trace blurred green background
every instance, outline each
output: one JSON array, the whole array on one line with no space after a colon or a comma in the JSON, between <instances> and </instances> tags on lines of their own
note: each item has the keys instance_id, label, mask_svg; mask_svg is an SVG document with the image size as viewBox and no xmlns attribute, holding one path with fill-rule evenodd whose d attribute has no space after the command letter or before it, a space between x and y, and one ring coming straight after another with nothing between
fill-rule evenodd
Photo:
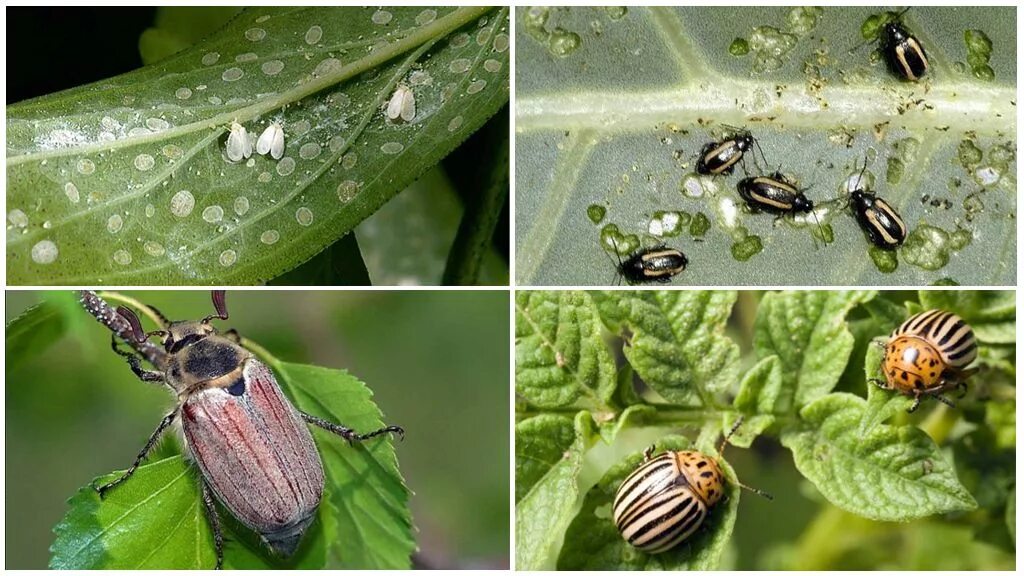
<instances>
[{"instance_id":1,"label":"blurred green background","mask_svg":"<svg viewBox=\"0 0 1024 576\"><path fill-rule=\"evenodd\" d=\"M387 423L402 424L408 433L404 442L395 443L401 471L413 493L411 505L419 549L413 565L429 568L508 568L510 480L509 456L509 297L506 291L343 291L237 291L227 293L230 320L214 322L220 329L235 328L282 360L346 369L370 387ZM65 501L96 476L127 467L174 400L167 390L137 380L123 360L109 351L109 332L81 309L67 308L64 333L47 345L33 345L14 362L8 359L6 378L6 569L46 568L53 529L67 510ZM126 295L155 306L172 319L197 319L213 312L208 291L125 291ZM7 322L52 293L7 291L5 315Z\"/></svg>"}]
</instances>

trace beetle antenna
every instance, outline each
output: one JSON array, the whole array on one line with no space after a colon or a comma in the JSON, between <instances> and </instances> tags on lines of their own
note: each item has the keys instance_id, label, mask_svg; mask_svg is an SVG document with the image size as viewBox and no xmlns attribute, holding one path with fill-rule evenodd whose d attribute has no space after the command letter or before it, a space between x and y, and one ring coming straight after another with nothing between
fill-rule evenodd
<instances>
[{"instance_id":1,"label":"beetle antenna","mask_svg":"<svg viewBox=\"0 0 1024 576\"><path fill-rule=\"evenodd\" d=\"M202 323L207 324L214 318L218 318L222 320L228 319L229 317L226 305L226 290L213 290L211 295L216 314L205 317L202 321Z\"/></svg>"},{"instance_id":2,"label":"beetle antenna","mask_svg":"<svg viewBox=\"0 0 1024 576\"><path fill-rule=\"evenodd\" d=\"M615 261L611 261L615 267L615 274L614 278L616 287L621 284L622 274L622 262L617 241L614 237L611 239L613 244L617 261L617 266ZM605 252L606 256L611 260L611 256L607 254L606 249Z\"/></svg>"},{"instance_id":3,"label":"beetle antenna","mask_svg":"<svg viewBox=\"0 0 1024 576\"><path fill-rule=\"evenodd\" d=\"M120 305L116 310L117 314L123 318L129 324L131 331L131 335L137 344L147 341L150 336L161 336L166 334L164 330L159 330L148 333L143 330L140 319L135 312L128 308Z\"/></svg>"},{"instance_id":4,"label":"beetle antenna","mask_svg":"<svg viewBox=\"0 0 1024 576\"><path fill-rule=\"evenodd\" d=\"M770 501L774 500L773 496L769 493L753 487L737 482L735 484L740 487L756 494L765 498Z\"/></svg>"},{"instance_id":5,"label":"beetle antenna","mask_svg":"<svg viewBox=\"0 0 1024 576\"><path fill-rule=\"evenodd\" d=\"M765 166L766 167L769 165L761 147L758 139L753 139L754 143L757 148L759 153L761 156Z\"/></svg>"},{"instance_id":6,"label":"beetle antenna","mask_svg":"<svg viewBox=\"0 0 1024 576\"><path fill-rule=\"evenodd\" d=\"M743 416L739 416L734 424L727 434L723 438L722 442L719 447L718 452L720 457L725 447L729 440L735 433L739 428L743 421Z\"/></svg>"}]
</instances>

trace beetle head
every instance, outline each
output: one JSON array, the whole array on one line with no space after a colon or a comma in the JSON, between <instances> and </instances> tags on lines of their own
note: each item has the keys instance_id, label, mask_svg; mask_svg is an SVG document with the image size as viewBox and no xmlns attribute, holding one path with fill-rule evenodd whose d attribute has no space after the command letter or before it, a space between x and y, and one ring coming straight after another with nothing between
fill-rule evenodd
<instances>
[{"instance_id":1,"label":"beetle head","mask_svg":"<svg viewBox=\"0 0 1024 576\"><path fill-rule=\"evenodd\" d=\"M199 321L186 321L172 322L168 327L164 344L166 351L173 354L188 345L190 345L218 332L210 323L213 318L228 319L225 296L225 290L213 290L212 299L216 314L210 315Z\"/></svg>"}]
</instances>

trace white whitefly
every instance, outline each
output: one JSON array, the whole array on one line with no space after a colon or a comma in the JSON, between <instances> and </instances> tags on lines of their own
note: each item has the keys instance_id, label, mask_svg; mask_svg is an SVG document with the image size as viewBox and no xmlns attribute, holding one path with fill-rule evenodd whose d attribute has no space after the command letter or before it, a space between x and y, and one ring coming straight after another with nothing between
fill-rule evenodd
<instances>
[{"instance_id":1,"label":"white whitefly","mask_svg":"<svg viewBox=\"0 0 1024 576\"><path fill-rule=\"evenodd\" d=\"M274 159L279 160L283 157L285 148L285 141L282 122L277 121L273 121L262 133L256 143L256 152L262 155L270 154Z\"/></svg>"},{"instance_id":2,"label":"white whitefly","mask_svg":"<svg viewBox=\"0 0 1024 576\"><path fill-rule=\"evenodd\" d=\"M232 122L226 144L226 152L228 159L233 162L237 162L250 157L253 151L253 145L245 128L240 124L236 122Z\"/></svg>"},{"instance_id":3,"label":"white whitefly","mask_svg":"<svg viewBox=\"0 0 1024 576\"><path fill-rule=\"evenodd\" d=\"M399 84L391 98L387 106L387 116L389 120L396 121L400 119L406 122L411 122L415 117L416 112L415 107L415 97L413 92L406 84Z\"/></svg>"}]
</instances>

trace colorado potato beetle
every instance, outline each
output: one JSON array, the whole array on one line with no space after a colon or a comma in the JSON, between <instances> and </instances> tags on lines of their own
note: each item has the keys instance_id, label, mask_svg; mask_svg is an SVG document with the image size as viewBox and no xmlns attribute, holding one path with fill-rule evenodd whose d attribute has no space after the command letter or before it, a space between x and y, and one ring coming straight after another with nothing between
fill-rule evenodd
<instances>
[{"instance_id":1,"label":"colorado potato beetle","mask_svg":"<svg viewBox=\"0 0 1024 576\"><path fill-rule=\"evenodd\" d=\"M957 315L943 310L933 309L913 315L892 332L887 343L881 365L885 380L873 379L869 381L883 389L895 391L914 398L914 402L907 412L914 412L920 404L923 397L932 397L952 407L954 403L941 394L946 391L955 389L962 390L961 397L966 393L966 379L977 371L966 367L977 357L977 346L972 328Z\"/></svg>"},{"instance_id":2,"label":"colorado potato beetle","mask_svg":"<svg viewBox=\"0 0 1024 576\"><path fill-rule=\"evenodd\" d=\"M669 451L652 458L653 446L644 453L644 463L628 476L617 490L612 509L613 519L621 535L632 546L650 554L662 553L680 544L700 528L709 512L725 495L726 479L716 459L697 451ZM718 452L720 457L725 445L743 421L739 419L723 440ZM760 490L738 483L739 487L747 489L770 500L772 496Z\"/></svg>"}]
</instances>

